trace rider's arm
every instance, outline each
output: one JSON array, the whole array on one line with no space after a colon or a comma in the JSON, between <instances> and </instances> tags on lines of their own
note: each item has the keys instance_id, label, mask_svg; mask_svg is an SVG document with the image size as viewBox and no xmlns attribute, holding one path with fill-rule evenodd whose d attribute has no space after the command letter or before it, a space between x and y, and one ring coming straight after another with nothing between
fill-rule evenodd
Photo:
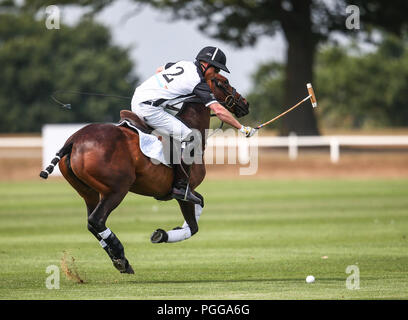
<instances>
[{"instance_id":1,"label":"rider's arm","mask_svg":"<svg viewBox=\"0 0 408 320\"><path fill-rule=\"evenodd\" d=\"M221 121L225 122L230 125L234 127L244 134L248 137L252 136L255 132L254 128L244 126L236 119L234 117L230 112L217 101L214 95L206 82L202 81L194 88L193 93L200 97L204 103L206 107L209 107Z\"/></svg>"},{"instance_id":2,"label":"rider's arm","mask_svg":"<svg viewBox=\"0 0 408 320\"><path fill-rule=\"evenodd\" d=\"M242 129L242 124L236 119L233 116L227 109L220 104L216 102L211 104L210 103L209 107L215 114L220 120L238 129Z\"/></svg>"}]
</instances>

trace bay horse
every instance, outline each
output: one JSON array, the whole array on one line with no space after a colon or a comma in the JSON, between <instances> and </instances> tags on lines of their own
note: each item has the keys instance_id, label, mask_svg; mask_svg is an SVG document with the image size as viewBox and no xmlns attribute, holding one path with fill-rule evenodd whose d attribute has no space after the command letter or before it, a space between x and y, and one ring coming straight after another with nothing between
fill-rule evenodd
<instances>
[{"instance_id":1,"label":"bay horse","mask_svg":"<svg viewBox=\"0 0 408 320\"><path fill-rule=\"evenodd\" d=\"M40 172L40 176L45 180L52 171L55 165L59 164L59 168L63 176L85 201L88 215L87 224L88 230L96 237L111 259L115 268L122 273L134 274L133 270L125 256L124 248L117 236L106 226L107 219L110 214L122 201L129 191L138 194L153 197L159 200L170 200L174 174L172 168L163 164L155 164L141 152L138 133L126 126L122 126L106 123L96 123L87 125L73 134L65 143L45 171ZM182 240L189 238L198 231L198 218L204 205L204 198L194 190L204 179L206 172L203 158L204 154L205 143L202 143L202 163L193 163L189 182L194 194L202 200L200 205L184 201L177 200L185 221L183 226L188 234ZM229 83L226 78L216 72L207 72L205 79L218 101L231 112L240 117L248 113L249 104ZM206 132L210 123L210 109L196 100L191 102L185 102L176 116L189 127L198 130L205 142ZM150 129L145 123L129 110L121 110L121 118L131 119L142 131ZM151 236L152 243L166 242L167 233L161 229L157 229ZM178 227L172 230L182 229Z\"/></svg>"}]
</instances>

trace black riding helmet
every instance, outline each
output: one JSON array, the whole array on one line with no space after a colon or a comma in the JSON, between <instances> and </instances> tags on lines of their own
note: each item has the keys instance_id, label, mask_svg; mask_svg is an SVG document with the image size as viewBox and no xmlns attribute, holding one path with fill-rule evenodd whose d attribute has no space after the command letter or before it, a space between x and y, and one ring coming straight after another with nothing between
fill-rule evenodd
<instances>
[{"instance_id":1,"label":"black riding helmet","mask_svg":"<svg viewBox=\"0 0 408 320\"><path fill-rule=\"evenodd\" d=\"M221 49L217 48L218 47L207 46L200 50L196 57L196 60L201 61L207 62L210 65L227 72L230 73L230 72L226 66L226 56Z\"/></svg>"}]
</instances>

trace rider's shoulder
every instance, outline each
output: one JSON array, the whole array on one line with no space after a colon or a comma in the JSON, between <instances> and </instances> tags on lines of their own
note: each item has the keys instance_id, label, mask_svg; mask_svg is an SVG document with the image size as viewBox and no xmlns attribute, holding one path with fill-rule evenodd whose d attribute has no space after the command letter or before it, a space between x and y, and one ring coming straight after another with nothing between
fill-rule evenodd
<instances>
[{"instance_id":1,"label":"rider's shoulder","mask_svg":"<svg viewBox=\"0 0 408 320\"><path fill-rule=\"evenodd\" d=\"M197 78L196 80L199 81L201 80L201 76L196 64L192 61L182 60L180 61L179 61L174 65L177 69L177 67L182 67L183 69L183 73L190 76L190 77Z\"/></svg>"},{"instance_id":2,"label":"rider's shoulder","mask_svg":"<svg viewBox=\"0 0 408 320\"><path fill-rule=\"evenodd\" d=\"M195 68L197 67L195 66L194 62L185 60L181 60L177 62L176 65L180 65L190 68L194 69Z\"/></svg>"}]
</instances>

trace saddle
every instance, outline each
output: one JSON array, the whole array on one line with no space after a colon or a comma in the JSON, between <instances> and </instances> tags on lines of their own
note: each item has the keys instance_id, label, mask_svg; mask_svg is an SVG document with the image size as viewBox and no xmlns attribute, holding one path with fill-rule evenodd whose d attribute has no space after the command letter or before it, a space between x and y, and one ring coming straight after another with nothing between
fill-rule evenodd
<instances>
[{"instance_id":1,"label":"saddle","mask_svg":"<svg viewBox=\"0 0 408 320\"><path fill-rule=\"evenodd\" d=\"M130 129L135 129L128 125L130 124L135 127L141 131L150 135L153 130L153 128L149 126L141 119L134 113L128 110L121 110L120 113L120 121L118 125L121 126L125 126L129 128Z\"/></svg>"},{"instance_id":2,"label":"saddle","mask_svg":"<svg viewBox=\"0 0 408 320\"><path fill-rule=\"evenodd\" d=\"M152 134L154 129L148 125L138 116L132 112L128 110L120 110L120 120L116 126L122 126L127 128L137 133L137 129L144 133L148 134ZM168 144L172 145L175 143L172 137L171 137L161 135L157 137L161 142L164 145ZM173 161L174 157L174 151L173 147L169 147L170 153L167 164L166 165L174 167Z\"/></svg>"}]
</instances>

